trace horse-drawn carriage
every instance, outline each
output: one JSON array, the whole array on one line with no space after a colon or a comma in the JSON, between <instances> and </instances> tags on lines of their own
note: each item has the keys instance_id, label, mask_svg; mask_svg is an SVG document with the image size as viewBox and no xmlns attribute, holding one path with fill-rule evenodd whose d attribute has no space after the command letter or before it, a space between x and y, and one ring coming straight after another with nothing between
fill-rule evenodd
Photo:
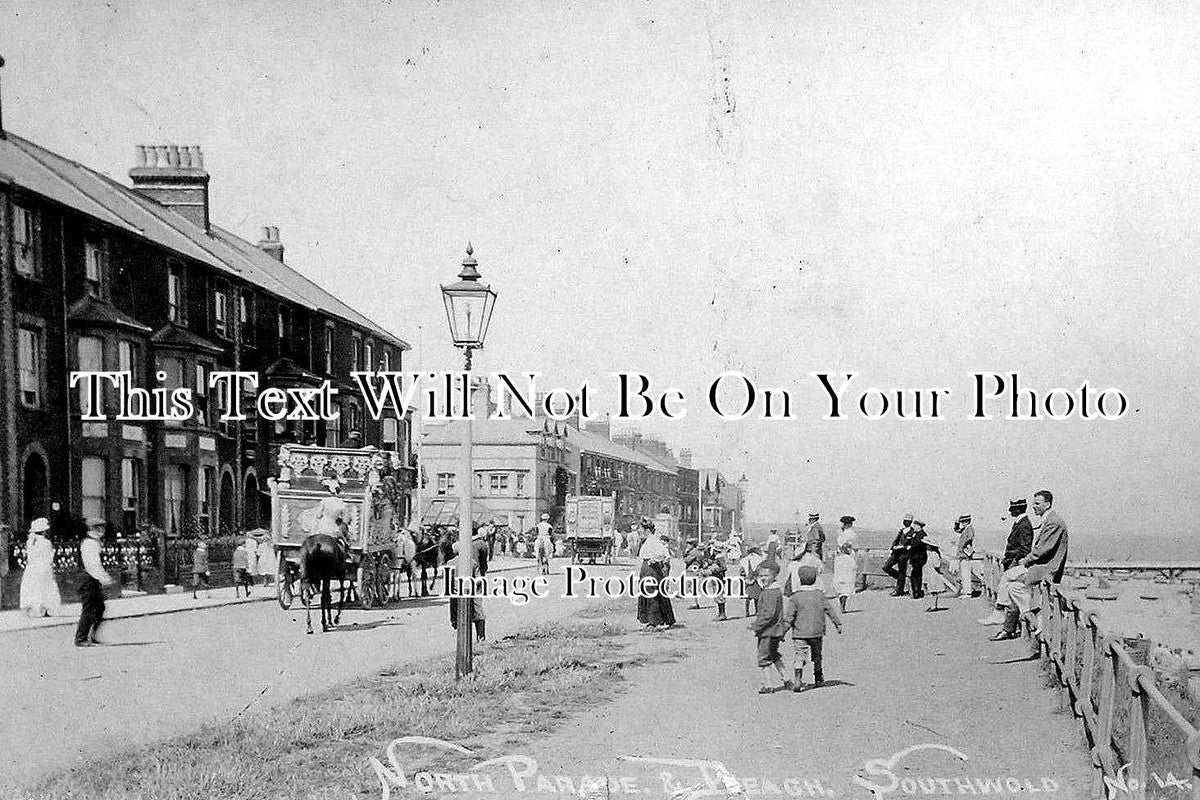
<instances>
[{"instance_id":1,"label":"horse-drawn carriage","mask_svg":"<svg viewBox=\"0 0 1200 800\"><path fill-rule=\"evenodd\" d=\"M615 535L615 501L614 497L588 496L571 496L566 499L566 537L572 551L572 563L578 564L587 561L591 565L603 560L605 564L612 564Z\"/></svg>"},{"instance_id":2,"label":"horse-drawn carriage","mask_svg":"<svg viewBox=\"0 0 1200 800\"><path fill-rule=\"evenodd\" d=\"M396 527L404 522L399 467L395 453L369 448L358 449L284 445L278 454L279 476L269 482L272 496L271 534L278 556L277 597L284 610L290 608L297 594L306 605L310 588L300 582L300 552L306 538L315 533L339 534L348 542L351 567L346 577L351 591L367 609L385 603L393 592L393 558L396 542Z\"/></svg>"}]
</instances>

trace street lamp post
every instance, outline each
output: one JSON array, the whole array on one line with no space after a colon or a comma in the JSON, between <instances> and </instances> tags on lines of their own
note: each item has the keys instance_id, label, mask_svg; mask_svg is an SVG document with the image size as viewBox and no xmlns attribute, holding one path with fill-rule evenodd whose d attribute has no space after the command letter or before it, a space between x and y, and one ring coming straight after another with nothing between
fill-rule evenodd
<instances>
[{"instance_id":1,"label":"street lamp post","mask_svg":"<svg viewBox=\"0 0 1200 800\"><path fill-rule=\"evenodd\" d=\"M464 415L464 431L461 455L461 498L459 510L459 556L456 570L459 576L469 580L473 572L472 519L473 467L472 463L473 431L472 417L473 391L471 376L473 350L482 349L497 294L490 286L481 283L472 246L467 244L467 257L463 260L458 282L441 288L453 344L464 351L466 388ZM456 681L473 672L472 624L473 601L461 597L457 604Z\"/></svg>"}]
</instances>

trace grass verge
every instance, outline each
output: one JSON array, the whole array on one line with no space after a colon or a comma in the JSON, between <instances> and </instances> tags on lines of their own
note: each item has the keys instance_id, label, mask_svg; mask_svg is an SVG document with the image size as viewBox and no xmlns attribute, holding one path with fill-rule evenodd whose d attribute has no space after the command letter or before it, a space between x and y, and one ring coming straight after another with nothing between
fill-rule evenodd
<instances>
[{"instance_id":1,"label":"grass verge","mask_svg":"<svg viewBox=\"0 0 1200 800\"><path fill-rule=\"evenodd\" d=\"M367 759L372 755L387 764L384 752L389 742L400 736L426 736L462 744L484 757L503 754L506 746L523 744L552 730L568 713L607 701L619 690L623 671L654 659L679 657L676 651L649 655L630 652L626 628L603 616L534 626L490 644L476 653L474 680L455 683L445 656L396 668L229 723L213 725L151 747L91 763L44 780L14 796L36 798L70 798L204 800L212 798L338 798L379 796L379 782ZM405 770L461 768L477 759L459 763L436 752L418 753Z\"/></svg>"}]
</instances>

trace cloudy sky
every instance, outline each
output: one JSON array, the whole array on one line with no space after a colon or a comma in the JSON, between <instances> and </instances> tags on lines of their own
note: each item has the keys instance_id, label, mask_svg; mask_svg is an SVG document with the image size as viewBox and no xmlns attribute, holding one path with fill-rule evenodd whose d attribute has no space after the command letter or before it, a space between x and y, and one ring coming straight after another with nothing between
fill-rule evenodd
<instances>
[{"instance_id":1,"label":"cloudy sky","mask_svg":"<svg viewBox=\"0 0 1200 800\"><path fill-rule=\"evenodd\" d=\"M500 297L480 370L541 370L549 386L591 381L600 407L613 399L612 369L637 369L689 395L687 418L642 426L751 482L750 515L784 521L808 506L886 527L907 507L941 525L965 510L995 527L1009 497L1049 486L1079 539L1151 531L1196 536L1200 472L1195 405L1200 185L1200 9L1177 1L1138 5L885 2L358 3L274 2L203 3L101 2L4 4L0 19L5 125L41 144L124 180L137 144L200 143L208 159L213 219L253 239L262 224L279 225L291 263L415 344L409 367L454 368L437 287L456 273L467 239ZM1118 387L1130 397L1131 412L1118 421L967 421L970 371L1019 371L1029 388ZM862 388L952 388L943 421L826 421L813 371L856 371ZM722 422L703 409L705 386L725 369L742 369L760 385L792 388L797 420Z\"/></svg>"}]
</instances>

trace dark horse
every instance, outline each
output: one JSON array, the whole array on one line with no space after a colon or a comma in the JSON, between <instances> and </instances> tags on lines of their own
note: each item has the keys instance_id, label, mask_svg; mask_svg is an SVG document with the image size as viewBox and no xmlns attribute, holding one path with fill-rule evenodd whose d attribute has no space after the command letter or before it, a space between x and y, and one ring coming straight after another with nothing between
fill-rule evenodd
<instances>
[{"instance_id":1,"label":"dark horse","mask_svg":"<svg viewBox=\"0 0 1200 800\"><path fill-rule=\"evenodd\" d=\"M314 534L306 537L300 549L300 572L301 586L309 586L312 592L320 592L321 621L322 629L325 633L340 622L340 615L345 599L345 564L341 547L335 538L325 534ZM336 616L332 610L331 583L334 579L338 581L340 593ZM307 633L312 635L311 606L306 601Z\"/></svg>"},{"instance_id":2,"label":"dark horse","mask_svg":"<svg viewBox=\"0 0 1200 800\"><path fill-rule=\"evenodd\" d=\"M450 535L440 527L424 528L416 532L409 532L415 554L411 560L405 559L401 569L408 574L410 591L410 597L414 596L413 585L413 577L416 570L420 569L421 597L429 596L427 585L427 575L431 571L435 578L428 583L436 588L436 577L440 568L452 555Z\"/></svg>"}]
</instances>

